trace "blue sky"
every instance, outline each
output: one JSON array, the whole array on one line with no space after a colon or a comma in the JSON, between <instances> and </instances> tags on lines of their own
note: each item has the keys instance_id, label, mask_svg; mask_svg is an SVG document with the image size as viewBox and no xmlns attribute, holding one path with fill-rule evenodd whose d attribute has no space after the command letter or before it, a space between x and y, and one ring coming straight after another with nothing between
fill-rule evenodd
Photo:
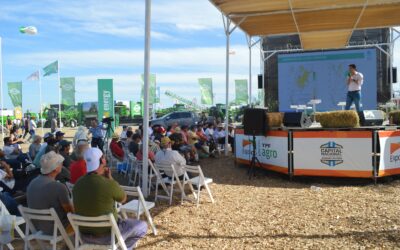
<instances>
[{"instance_id":1,"label":"blue sky","mask_svg":"<svg viewBox=\"0 0 400 250\"><path fill-rule=\"evenodd\" d=\"M6 108L13 108L7 93L6 82L23 80L23 109L39 110L39 92L38 83L25 80L28 75L54 61L59 60L61 77L76 76L76 101L97 101L97 78L114 78L115 100L139 100L143 67L144 31L144 0L126 0L107 1L103 0L67 1L55 1L51 0L29 1L1 0L0 9L0 35L3 41L3 66L4 104ZM190 99L201 99L197 79L203 77L213 77L216 102L224 102L225 94L225 39L221 14L207 0L153 0L151 72L157 74L157 83L162 93L168 90ZM236 53L232 56L231 71L231 85L233 91L234 79L248 78L248 50L244 33L237 29L232 36L232 49ZM43 102L48 103L58 103L57 75L53 75L43 78ZM35 37L18 33L19 26L35 25L39 32ZM255 48L253 53L254 75L258 74L260 70L259 48ZM161 100L163 106L169 106L174 102L163 94ZM230 98L235 98L232 90Z\"/></svg>"},{"instance_id":2,"label":"blue sky","mask_svg":"<svg viewBox=\"0 0 400 250\"><path fill-rule=\"evenodd\" d=\"M28 75L54 61L59 59L61 77L76 76L76 102L89 101L97 101L97 78L114 78L115 100L139 100L143 67L144 31L144 0L78 0L59 1L55 0L26 1L18 0L0 0L0 35L3 41L3 70L4 104L6 108L13 108L7 93L7 82L23 80L23 109L39 110L39 96L38 83L25 81ZM151 72L157 74L157 83L162 93L168 90L190 99L200 99L198 78L213 77L215 97L217 102L225 102L225 38L221 15L207 0L153 0ZM231 90L230 99L234 100L234 79L248 79L248 50L244 33L237 29L232 36L232 49L235 53L231 58ZM43 79L43 103L58 103L58 87L56 74ZM39 31L37 36L20 35L17 28L33 24ZM254 80L260 71L260 55L257 46L253 51L253 66ZM170 106L174 101L164 95L160 95L162 106ZM395 57L395 65L399 64L399 55ZM396 55L400 53L399 46L396 46ZM256 88L253 88L253 95L256 95Z\"/></svg>"}]
</instances>

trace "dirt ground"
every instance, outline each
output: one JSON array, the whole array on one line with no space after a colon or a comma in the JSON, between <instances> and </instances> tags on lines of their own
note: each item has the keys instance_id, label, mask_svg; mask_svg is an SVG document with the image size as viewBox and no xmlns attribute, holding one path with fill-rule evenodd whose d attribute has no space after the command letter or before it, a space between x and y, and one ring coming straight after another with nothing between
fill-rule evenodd
<instances>
[{"instance_id":1,"label":"dirt ground","mask_svg":"<svg viewBox=\"0 0 400 250\"><path fill-rule=\"evenodd\" d=\"M264 171L258 171L255 178L249 180L246 167L236 166L232 157L222 157L218 159L203 159L200 163L206 176L213 178L214 182L210 187L216 202L211 204L206 193L203 189L200 207L188 201L181 205L178 197L170 207L166 201L161 201L150 211L158 231L158 236L152 235L150 229L147 236L139 242L138 249L300 249L360 249L368 248L389 249L400 248L400 220L399 216L400 204L400 180L381 181L379 185L373 185L371 180L303 178L290 181L284 176ZM68 131L67 137L72 137L73 130ZM310 186L319 186L319 190L311 189Z\"/></svg>"}]
</instances>

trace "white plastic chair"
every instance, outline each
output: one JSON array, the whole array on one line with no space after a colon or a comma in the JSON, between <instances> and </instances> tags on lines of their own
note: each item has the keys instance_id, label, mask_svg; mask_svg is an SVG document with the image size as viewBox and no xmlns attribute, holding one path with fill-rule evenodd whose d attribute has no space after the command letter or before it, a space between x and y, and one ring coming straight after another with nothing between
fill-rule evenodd
<instances>
[{"instance_id":1,"label":"white plastic chair","mask_svg":"<svg viewBox=\"0 0 400 250\"><path fill-rule=\"evenodd\" d=\"M140 219L140 215L144 213L147 219L147 220L151 227L154 235L157 235L157 231L150 214L149 210L155 207L155 203L153 202L145 201L144 197L141 191L140 187L121 186L129 198L130 197L134 197L138 199L136 199L130 200L130 201L122 205L120 205L118 209L124 219L128 218L127 213L135 213L137 217L137 219Z\"/></svg>"},{"instance_id":2,"label":"white plastic chair","mask_svg":"<svg viewBox=\"0 0 400 250\"><path fill-rule=\"evenodd\" d=\"M48 241L52 245L52 249L55 250L57 249L57 243L64 241L69 249L74 249L72 242L69 237L64 228L54 208L40 210L36 209L27 208L20 205L18 208L20 211L27 224L25 232L24 245L24 249L27 250L30 240L37 240L43 249L41 241ZM31 220L40 221L45 221L53 223L53 235L47 235L42 232L37 230Z\"/></svg>"},{"instance_id":3,"label":"white plastic chair","mask_svg":"<svg viewBox=\"0 0 400 250\"><path fill-rule=\"evenodd\" d=\"M169 196L169 203L171 206L172 202L172 200L174 187L175 183L181 193L181 202L182 204L184 199L188 199L185 193L184 188L186 184L189 185L189 189L190 187L192 193L197 200L197 196L194 190L192 184L188 181L189 179L188 177L184 177L182 181L179 178L175 169L174 165L155 164L155 168L157 168L159 172L163 172L170 176L172 176L171 179L169 177L165 177L163 180L165 184L169 184L170 185ZM158 197L163 198L166 196L158 196L158 184L160 183L157 183L156 188L156 200ZM186 171L183 175L187 175Z\"/></svg>"},{"instance_id":4,"label":"white plastic chair","mask_svg":"<svg viewBox=\"0 0 400 250\"><path fill-rule=\"evenodd\" d=\"M200 166L195 166L185 165L186 172L189 173L197 175L197 176L192 178L188 180L193 184L191 185L197 186L197 200L196 202L197 206L199 205L201 189L202 186L204 186L207 192L212 203L214 203L214 200L210 189L208 185L212 183L213 179L205 177Z\"/></svg>"},{"instance_id":5,"label":"white plastic chair","mask_svg":"<svg viewBox=\"0 0 400 250\"><path fill-rule=\"evenodd\" d=\"M69 212L68 218L75 232L75 249L79 250L80 249L111 249L115 250L120 248L121 249L126 250L127 248L114 217L113 214L104 215L95 217L90 217L82 216L70 213ZM79 230L79 226L89 227L93 228L104 227L111 227L111 241L109 245L99 245L82 242L81 235Z\"/></svg>"},{"instance_id":6,"label":"white plastic chair","mask_svg":"<svg viewBox=\"0 0 400 250\"><path fill-rule=\"evenodd\" d=\"M21 238L22 239L26 238L25 237L25 235L19 226L20 226L26 223L25 222L24 218L20 216L16 216L15 225L15 230ZM0 216L3 215L10 215L9 211L8 210L2 201L0 201ZM14 248L11 243L8 243L7 246L10 249L14 249Z\"/></svg>"}]
</instances>

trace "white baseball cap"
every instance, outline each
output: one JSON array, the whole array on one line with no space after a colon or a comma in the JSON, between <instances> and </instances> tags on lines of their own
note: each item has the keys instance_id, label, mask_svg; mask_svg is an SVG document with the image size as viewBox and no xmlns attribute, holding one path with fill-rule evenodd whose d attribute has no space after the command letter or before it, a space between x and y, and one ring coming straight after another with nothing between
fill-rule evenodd
<instances>
[{"instance_id":1,"label":"white baseball cap","mask_svg":"<svg viewBox=\"0 0 400 250\"><path fill-rule=\"evenodd\" d=\"M55 153L54 151L50 151L42 156L40 160L41 169L41 173L45 175L50 173L55 170L58 166L62 165L63 161L64 161L64 157L59 154Z\"/></svg>"},{"instance_id":2,"label":"white baseball cap","mask_svg":"<svg viewBox=\"0 0 400 250\"><path fill-rule=\"evenodd\" d=\"M86 150L84 154L84 158L86 162L87 173L95 171L99 168L100 164L100 160L103 155L103 153L100 149L96 148L90 148Z\"/></svg>"}]
</instances>

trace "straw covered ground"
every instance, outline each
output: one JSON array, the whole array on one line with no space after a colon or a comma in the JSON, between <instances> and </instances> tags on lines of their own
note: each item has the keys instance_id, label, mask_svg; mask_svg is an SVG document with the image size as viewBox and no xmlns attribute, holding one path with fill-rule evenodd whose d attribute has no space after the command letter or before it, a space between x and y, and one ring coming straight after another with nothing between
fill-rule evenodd
<instances>
[{"instance_id":1,"label":"straw covered ground","mask_svg":"<svg viewBox=\"0 0 400 250\"><path fill-rule=\"evenodd\" d=\"M393 180L374 186L370 180L342 180L311 178L296 179L291 182L284 176L263 171L257 172L254 179L248 180L246 168L235 165L232 157L215 159L205 159L200 162L206 176L213 178L214 182L211 187L216 203L210 203L205 191L202 192L201 203L198 209L194 203L186 202L182 205L176 199L171 207L163 200L151 212L159 234L154 236L149 232L145 239L140 241L138 249L289 249L372 248L400 249L400 220L399 216L400 204L400 180ZM71 137L72 130L66 134ZM316 185L321 188L309 188Z\"/></svg>"}]
</instances>

